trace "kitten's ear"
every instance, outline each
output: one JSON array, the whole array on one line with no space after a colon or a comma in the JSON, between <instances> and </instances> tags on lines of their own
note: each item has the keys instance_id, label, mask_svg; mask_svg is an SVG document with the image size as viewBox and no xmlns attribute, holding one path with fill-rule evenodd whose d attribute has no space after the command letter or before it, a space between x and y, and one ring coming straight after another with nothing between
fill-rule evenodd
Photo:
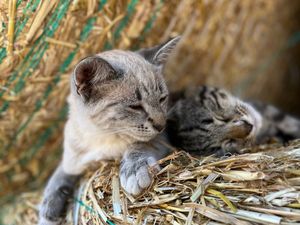
<instances>
[{"instance_id":1,"label":"kitten's ear","mask_svg":"<svg viewBox=\"0 0 300 225\"><path fill-rule=\"evenodd\" d=\"M172 51L176 46L179 41L180 41L181 37L179 36L176 37L162 44L155 46L151 48L142 49L136 52L141 55L148 61L153 64L157 66L164 66L166 62L168 57Z\"/></svg>"},{"instance_id":2,"label":"kitten's ear","mask_svg":"<svg viewBox=\"0 0 300 225\"><path fill-rule=\"evenodd\" d=\"M92 92L96 85L112 80L117 79L120 75L107 61L102 58L98 56L92 56L84 59L78 63L74 71L73 78L77 94L81 96L87 101L91 96Z\"/></svg>"}]
</instances>

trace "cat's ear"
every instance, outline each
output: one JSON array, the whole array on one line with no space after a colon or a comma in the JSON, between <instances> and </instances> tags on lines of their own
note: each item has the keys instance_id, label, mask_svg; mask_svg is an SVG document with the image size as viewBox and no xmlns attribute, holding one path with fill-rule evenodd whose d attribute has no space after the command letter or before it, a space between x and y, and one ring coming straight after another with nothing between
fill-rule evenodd
<instances>
[{"instance_id":1,"label":"cat's ear","mask_svg":"<svg viewBox=\"0 0 300 225\"><path fill-rule=\"evenodd\" d=\"M168 57L172 51L176 46L178 42L179 42L181 37L179 36L176 37L162 44L155 46L151 48L147 48L137 51L137 53L144 57L146 60L153 64L157 66L164 66L166 62Z\"/></svg>"},{"instance_id":2,"label":"cat's ear","mask_svg":"<svg viewBox=\"0 0 300 225\"><path fill-rule=\"evenodd\" d=\"M90 97L94 88L102 83L104 83L116 79L120 76L120 73L115 70L109 62L98 56L92 56L84 59L79 62L75 68L73 75L73 79L77 94L81 96L87 101Z\"/></svg>"}]
</instances>

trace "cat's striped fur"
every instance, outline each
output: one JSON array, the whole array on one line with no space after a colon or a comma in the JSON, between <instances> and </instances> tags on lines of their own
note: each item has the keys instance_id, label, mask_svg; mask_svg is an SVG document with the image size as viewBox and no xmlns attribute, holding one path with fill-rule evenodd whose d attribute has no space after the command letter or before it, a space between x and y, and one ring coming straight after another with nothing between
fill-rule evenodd
<instances>
[{"instance_id":1,"label":"cat's striped fur","mask_svg":"<svg viewBox=\"0 0 300 225\"><path fill-rule=\"evenodd\" d=\"M283 113L275 107L259 103L248 103L239 99L223 89L206 86L202 86L188 92L177 94L171 105L171 109L169 112L167 124L167 132L170 142L177 147L189 151L198 153L202 155L213 154L221 155L227 152L235 152L245 147L250 143L262 143L273 137L286 141L295 138L300 138L300 121L293 117Z\"/></svg>"}]
</instances>

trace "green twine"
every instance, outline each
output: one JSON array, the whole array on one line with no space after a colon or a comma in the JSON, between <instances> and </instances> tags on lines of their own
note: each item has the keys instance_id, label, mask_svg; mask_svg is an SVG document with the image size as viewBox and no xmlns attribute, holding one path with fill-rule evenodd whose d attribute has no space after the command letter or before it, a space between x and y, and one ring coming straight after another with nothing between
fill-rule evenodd
<instances>
[{"instance_id":1,"label":"green twine","mask_svg":"<svg viewBox=\"0 0 300 225\"><path fill-rule=\"evenodd\" d=\"M128 24L129 20L131 17L134 11L136 5L138 1L139 0L133 0L128 4L127 11L127 12L125 16L120 22L115 31L113 34L113 42L119 39L120 35L122 31L126 26ZM107 41L104 46L104 50L107 50L112 49L113 45L113 44Z\"/></svg>"},{"instance_id":2,"label":"green twine","mask_svg":"<svg viewBox=\"0 0 300 225\"><path fill-rule=\"evenodd\" d=\"M146 34L152 29L153 25L157 18L157 13L159 12L163 5L164 1L162 0L160 0L160 1L154 11L149 20L147 21L145 26L138 39L139 41L140 42L136 45L132 47L132 50L136 50L140 48L139 43L143 42Z\"/></svg>"},{"instance_id":3,"label":"green twine","mask_svg":"<svg viewBox=\"0 0 300 225\"><path fill-rule=\"evenodd\" d=\"M135 9L135 5L137 4L138 0L132 0L129 4L127 8L127 13L116 29L116 30L113 35L114 39L119 39L120 35L122 31L128 23L129 20L132 15L132 13L133 13Z\"/></svg>"},{"instance_id":4,"label":"green twine","mask_svg":"<svg viewBox=\"0 0 300 225\"><path fill-rule=\"evenodd\" d=\"M21 32L25 26L30 17L29 16L28 14L22 21L18 21L16 22L15 37L19 37L18 36ZM32 0L28 1L28 2L26 6L23 10L23 15L26 15L28 9L29 11L29 8L31 12L34 12L38 6L40 2L40 0L35 1L32 5L31 2L32 4Z\"/></svg>"},{"instance_id":5,"label":"green twine","mask_svg":"<svg viewBox=\"0 0 300 225\"><path fill-rule=\"evenodd\" d=\"M22 0L18 0L16 5L17 7L21 4Z\"/></svg>"},{"instance_id":6,"label":"green twine","mask_svg":"<svg viewBox=\"0 0 300 225\"><path fill-rule=\"evenodd\" d=\"M111 225L116 225L113 222L108 219L105 220L106 219L102 217L100 213L99 213L91 207L87 205L82 201L79 199L75 197L74 199L78 204L86 209L89 213L93 214L97 214L99 218L103 220L108 224Z\"/></svg>"},{"instance_id":7,"label":"green twine","mask_svg":"<svg viewBox=\"0 0 300 225\"><path fill-rule=\"evenodd\" d=\"M14 38L18 37L20 33L23 29L25 26L25 25L29 19L29 16L26 17L21 19L21 21L19 20L16 21L15 31ZM27 2L27 4L23 10L23 15L27 15L26 14L29 9L32 13L33 12L35 11L37 7L40 2L40 0L37 0L34 4L30 4L32 3L32 0L31 0ZM1 63L3 59L7 56L6 48L4 47L0 49L0 63ZM18 7L22 1L23 0L19 0L17 3L17 9ZM4 26L5 28L6 26L3 22Z\"/></svg>"},{"instance_id":8,"label":"green twine","mask_svg":"<svg viewBox=\"0 0 300 225\"><path fill-rule=\"evenodd\" d=\"M49 44L43 40L47 37L52 37L59 26L60 22L64 16L69 6L69 1L60 1L60 2L55 11L50 18L47 25L44 30L43 34L36 40L33 46L25 57L20 66L12 73L4 87L9 87L12 82L17 78L19 79L15 86L13 91L17 94L24 88L25 84L24 78L30 75L39 63L43 55L47 49ZM8 109L9 105L9 101L5 101L1 109L0 108L0 113L2 113ZM0 98L4 94L5 90L0 91ZM26 70L19 76L19 71L22 71L24 69ZM34 49L36 51L33 55Z\"/></svg>"}]
</instances>

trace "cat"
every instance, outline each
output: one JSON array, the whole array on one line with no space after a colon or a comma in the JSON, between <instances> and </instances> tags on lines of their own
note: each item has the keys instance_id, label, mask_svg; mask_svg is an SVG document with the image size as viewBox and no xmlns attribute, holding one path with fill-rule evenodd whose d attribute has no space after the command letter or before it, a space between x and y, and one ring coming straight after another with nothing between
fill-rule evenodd
<instances>
[{"instance_id":1,"label":"cat","mask_svg":"<svg viewBox=\"0 0 300 225\"><path fill-rule=\"evenodd\" d=\"M66 211L67 204L72 195L81 174L91 165L100 160L116 159L121 158L120 171L120 177L121 185L129 194L138 195L151 184L151 175L148 171L149 166L159 169L155 162L168 154L170 150L160 143L165 138L162 132L166 125L168 90L162 74L164 66L168 57L180 39L180 37L176 37L160 45L137 51L110 50L81 60L76 66L71 77L71 90L68 98L69 108L69 117L64 128L64 148L62 160L48 182L44 192L39 212L39 225L60 224Z\"/></svg>"},{"instance_id":2,"label":"cat","mask_svg":"<svg viewBox=\"0 0 300 225\"><path fill-rule=\"evenodd\" d=\"M213 154L217 156L222 156L228 153L239 153L240 150L252 144L261 144L266 143L269 139L274 138L284 141L300 138L300 120L289 115L283 113L278 109L273 106L257 102L245 102L232 95L224 89L208 86L202 86L183 92L171 93L170 109L168 115L166 133L167 131L168 140L176 147L187 151L202 155L208 155Z\"/></svg>"}]
</instances>

